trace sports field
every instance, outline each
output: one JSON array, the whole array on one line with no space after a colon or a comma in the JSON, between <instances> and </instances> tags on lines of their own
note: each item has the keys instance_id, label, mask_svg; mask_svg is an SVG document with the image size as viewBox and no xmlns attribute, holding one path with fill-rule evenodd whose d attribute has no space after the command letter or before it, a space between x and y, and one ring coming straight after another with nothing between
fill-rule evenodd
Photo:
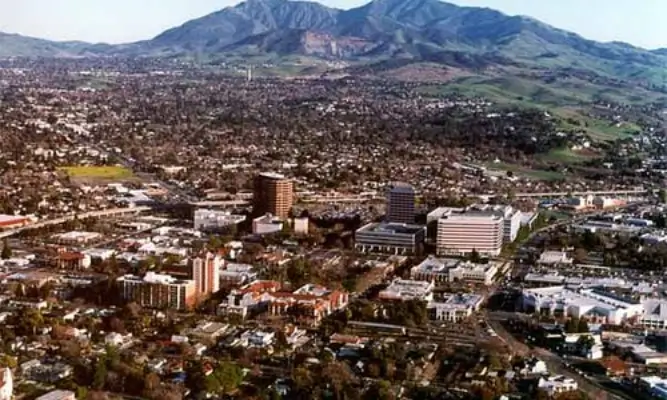
<instances>
[{"instance_id":1,"label":"sports field","mask_svg":"<svg viewBox=\"0 0 667 400\"><path fill-rule=\"evenodd\" d=\"M127 179L132 177L133 175L132 171L122 166L69 166L60 168L60 170L65 172L72 178L84 178L107 179Z\"/></svg>"}]
</instances>

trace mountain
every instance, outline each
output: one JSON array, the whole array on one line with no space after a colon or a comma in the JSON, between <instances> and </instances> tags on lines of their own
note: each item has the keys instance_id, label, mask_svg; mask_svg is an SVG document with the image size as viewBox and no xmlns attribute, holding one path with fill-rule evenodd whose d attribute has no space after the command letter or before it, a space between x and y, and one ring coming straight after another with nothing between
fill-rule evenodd
<instances>
[{"instance_id":1,"label":"mountain","mask_svg":"<svg viewBox=\"0 0 667 400\"><path fill-rule=\"evenodd\" d=\"M236 6L224 9L169 30L140 45L141 52L154 54L199 52L204 53L247 53L303 54L363 61L379 61L397 57L415 60L446 63L453 58L464 61L466 57L471 59L471 68L494 63L531 68L574 68L612 76L648 77L667 66L667 50L650 51L622 43L599 43L524 16L510 16L489 8L461 7L436 0L375 0L363 6L347 10L333 9L314 2L279 0L249 0ZM479 62L484 58L491 62Z\"/></svg>"},{"instance_id":2,"label":"mountain","mask_svg":"<svg viewBox=\"0 0 667 400\"><path fill-rule=\"evenodd\" d=\"M314 2L279 0L248 0L242 3L187 22L180 26L168 30L149 40L120 46L95 45L78 42L54 42L12 35L0 35L0 56L75 56L103 54L107 55L174 56L193 53L244 56L261 54L306 55L324 58L349 60L358 63L379 63L393 59L438 63L466 69L483 70L494 67L531 72L562 70L576 73L580 76L589 75L657 83L667 65L667 49L650 51L622 43L600 43L523 16L510 16L489 8L461 7L436 0L374 0L362 6L347 10L334 9Z\"/></svg>"},{"instance_id":3,"label":"mountain","mask_svg":"<svg viewBox=\"0 0 667 400\"><path fill-rule=\"evenodd\" d=\"M74 41L66 42L59 42L23 36L15 34L9 34L0 32L0 57L61 57L84 56L90 56L99 55L112 50L113 46L102 44L91 44L83 42Z\"/></svg>"}]
</instances>

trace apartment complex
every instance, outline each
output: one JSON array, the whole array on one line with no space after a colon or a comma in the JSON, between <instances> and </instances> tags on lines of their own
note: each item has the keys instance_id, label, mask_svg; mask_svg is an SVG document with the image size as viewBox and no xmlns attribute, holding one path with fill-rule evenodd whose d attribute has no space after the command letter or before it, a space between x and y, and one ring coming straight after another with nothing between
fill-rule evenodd
<instances>
[{"instance_id":1,"label":"apartment complex","mask_svg":"<svg viewBox=\"0 0 667 400\"><path fill-rule=\"evenodd\" d=\"M387 193L387 208L386 221L392 223L413 224L415 220L415 193L413 188L411 185L404 183L393 183L390 187Z\"/></svg>"},{"instance_id":2,"label":"apartment complex","mask_svg":"<svg viewBox=\"0 0 667 400\"><path fill-rule=\"evenodd\" d=\"M273 173L262 173L256 177L254 182L253 207L253 216L259 216L269 214L282 218L287 218L292 207L293 203L293 182L282 175Z\"/></svg>"},{"instance_id":3,"label":"apartment complex","mask_svg":"<svg viewBox=\"0 0 667 400\"><path fill-rule=\"evenodd\" d=\"M498 256L502 250L504 231L504 219L496 215L473 215L462 214L446 216L438 220L436 244L436 250L438 255L467 255L475 251L484 256L493 257Z\"/></svg>"},{"instance_id":4,"label":"apartment complex","mask_svg":"<svg viewBox=\"0 0 667 400\"><path fill-rule=\"evenodd\" d=\"M220 290L220 271L223 266L223 262L222 258L208 252L205 256L192 259L192 277L195 282L196 294L201 297L206 297Z\"/></svg>"},{"instance_id":5,"label":"apartment complex","mask_svg":"<svg viewBox=\"0 0 667 400\"><path fill-rule=\"evenodd\" d=\"M416 254L424 242L426 234L425 226L394 223L370 223L358 229L355 233L355 245L356 249L362 252L379 252L397 254Z\"/></svg>"},{"instance_id":6,"label":"apartment complex","mask_svg":"<svg viewBox=\"0 0 667 400\"><path fill-rule=\"evenodd\" d=\"M123 298L127 301L133 301L144 307L155 308L169 308L179 310L185 310L190 308L195 304L196 298L196 286L194 280L180 280L169 275L148 272L143 278L132 275L128 275L118 278L118 283L120 287Z\"/></svg>"},{"instance_id":7,"label":"apartment complex","mask_svg":"<svg viewBox=\"0 0 667 400\"><path fill-rule=\"evenodd\" d=\"M321 319L335 311L346 307L349 301L347 292L328 289L319 285L307 284L292 292L283 291L281 283L273 281L254 281L238 289L233 289L228 296L227 301L222 303L219 308L220 312L228 314L236 314L244 317L253 311L267 311L272 315L284 315L290 313L297 315L304 321L311 324L318 323Z\"/></svg>"}]
</instances>

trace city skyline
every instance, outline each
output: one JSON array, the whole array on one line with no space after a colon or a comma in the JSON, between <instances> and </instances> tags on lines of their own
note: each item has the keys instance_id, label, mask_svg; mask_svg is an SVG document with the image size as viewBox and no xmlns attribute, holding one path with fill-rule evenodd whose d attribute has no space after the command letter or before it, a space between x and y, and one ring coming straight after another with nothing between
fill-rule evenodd
<instances>
[{"instance_id":1,"label":"city skyline","mask_svg":"<svg viewBox=\"0 0 667 400\"><path fill-rule=\"evenodd\" d=\"M123 43L150 39L165 30L182 24L187 21L239 3L234 0L145 0L139 3L128 0L105 1L63 0L56 2L44 0L24 0L10 6L7 0L0 0L0 6L5 5L0 17L0 32L17 34L53 40L78 40L90 42ZM657 0L643 0L632 2L628 0L591 0L584 3L572 0L536 4L522 0L449 0L456 5L493 8L511 15L524 15L533 17L556 27L577 33L587 38L602 41L621 41L645 48L667 47L667 26L661 23L660 17L667 9L667 5ZM319 3L338 8L354 8L367 2L360 0L326 0Z\"/></svg>"}]
</instances>

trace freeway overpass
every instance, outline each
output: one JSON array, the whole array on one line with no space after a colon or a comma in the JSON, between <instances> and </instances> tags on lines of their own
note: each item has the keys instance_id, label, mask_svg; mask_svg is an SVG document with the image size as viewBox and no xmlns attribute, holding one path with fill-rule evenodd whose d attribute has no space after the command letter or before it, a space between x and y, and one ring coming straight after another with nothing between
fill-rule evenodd
<instances>
[{"instance_id":1,"label":"freeway overpass","mask_svg":"<svg viewBox=\"0 0 667 400\"><path fill-rule=\"evenodd\" d=\"M648 193L648 189L641 188L639 189L616 190L588 191L560 192L523 193L514 194L516 198L541 198L556 197L579 196L593 195L594 196L617 196L640 195Z\"/></svg>"},{"instance_id":2,"label":"freeway overpass","mask_svg":"<svg viewBox=\"0 0 667 400\"><path fill-rule=\"evenodd\" d=\"M648 193L648 190L644 188L637 189L615 190L585 191L563 192L551 192L521 193L515 194L515 198L558 198L570 196L585 196L589 195L598 196L623 196L642 195ZM324 196L304 199L304 203L337 204L363 203L371 201L381 201L385 198L377 197L358 197L354 196L328 197ZM251 200L242 200L209 201L201 201L191 202L190 204L197 207L239 207L251 205ZM476 194L471 196L488 197L492 197L493 195Z\"/></svg>"},{"instance_id":3,"label":"freeway overpass","mask_svg":"<svg viewBox=\"0 0 667 400\"><path fill-rule=\"evenodd\" d=\"M150 207L136 207L132 208L119 208L87 212L76 214L72 214L48 220L41 221L18 228L0 232L0 239L10 237L19 233L25 230L40 228L48 226L57 225L76 219L96 218L127 214L135 214L150 210Z\"/></svg>"}]
</instances>

